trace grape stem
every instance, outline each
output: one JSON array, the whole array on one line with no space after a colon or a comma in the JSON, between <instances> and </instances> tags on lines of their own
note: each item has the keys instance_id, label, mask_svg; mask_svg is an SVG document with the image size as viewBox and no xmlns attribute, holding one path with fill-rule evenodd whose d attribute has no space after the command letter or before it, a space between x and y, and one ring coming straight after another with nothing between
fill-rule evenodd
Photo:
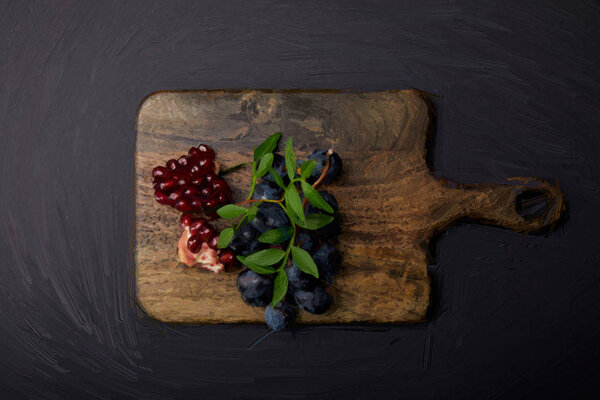
<instances>
[{"instance_id":1,"label":"grape stem","mask_svg":"<svg viewBox=\"0 0 600 400\"><path fill-rule=\"evenodd\" d=\"M331 157L333 153L333 149L329 149L327 152L327 159L325 167L324 167L322 172L318 179L313 184L312 186L315 190L322 183L331 165ZM302 203L303 209L305 209L308 202L308 200L306 196L305 196Z\"/></svg>"},{"instance_id":2,"label":"grape stem","mask_svg":"<svg viewBox=\"0 0 600 400\"><path fill-rule=\"evenodd\" d=\"M263 202L278 203L282 203L283 201L283 199L276 200L268 199L247 199L236 204L236 205L240 205L257 202Z\"/></svg>"}]
</instances>

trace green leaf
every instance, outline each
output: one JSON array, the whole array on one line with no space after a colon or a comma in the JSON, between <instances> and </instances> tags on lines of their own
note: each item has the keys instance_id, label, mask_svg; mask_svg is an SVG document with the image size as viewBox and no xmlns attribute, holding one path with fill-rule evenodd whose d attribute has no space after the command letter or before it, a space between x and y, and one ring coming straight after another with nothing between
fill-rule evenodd
<instances>
[{"instance_id":1,"label":"green leaf","mask_svg":"<svg viewBox=\"0 0 600 400\"><path fill-rule=\"evenodd\" d=\"M276 272L274 268L266 266L261 266L254 264L251 263L247 261L247 257L239 256L237 256L238 261L239 261L255 272L264 275L270 275Z\"/></svg>"},{"instance_id":2,"label":"green leaf","mask_svg":"<svg viewBox=\"0 0 600 400\"><path fill-rule=\"evenodd\" d=\"M218 215L223 218L230 219L235 218L247 212L247 209L233 204L228 204L218 209L217 212Z\"/></svg>"},{"instance_id":3,"label":"green leaf","mask_svg":"<svg viewBox=\"0 0 600 400\"><path fill-rule=\"evenodd\" d=\"M247 218L248 222L252 222L256 216L258 211L256 204L248 209L247 216Z\"/></svg>"},{"instance_id":4,"label":"green leaf","mask_svg":"<svg viewBox=\"0 0 600 400\"><path fill-rule=\"evenodd\" d=\"M316 165L316 161L314 160L307 160L301 164L301 179L306 179L311 176L312 173Z\"/></svg>"},{"instance_id":5,"label":"green leaf","mask_svg":"<svg viewBox=\"0 0 600 400\"><path fill-rule=\"evenodd\" d=\"M290 137L286 143L285 148L285 162L288 176L290 180L293 180L296 172L296 158L293 147L292 138Z\"/></svg>"},{"instance_id":6,"label":"green leaf","mask_svg":"<svg viewBox=\"0 0 600 400\"><path fill-rule=\"evenodd\" d=\"M297 225L305 229L314 230L319 229L327 225L333 221L334 217L329 215L318 213L312 213L307 215L306 216L305 221L295 221Z\"/></svg>"},{"instance_id":7,"label":"green leaf","mask_svg":"<svg viewBox=\"0 0 600 400\"><path fill-rule=\"evenodd\" d=\"M270 266L278 262L285 256L285 252L283 250L275 248L270 248L253 253L246 257L246 261L251 264L261 266Z\"/></svg>"},{"instance_id":8,"label":"green leaf","mask_svg":"<svg viewBox=\"0 0 600 400\"><path fill-rule=\"evenodd\" d=\"M281 177L275 172L273 168L272 167L269 171L269 172L278 186L280 186L284 191L286 188L286 187Z\"/></svg>"},{"instance_id":9,"label":"green leaf","mask_svg":"<svg viewBox=\"0 0 600 400\"><path fill-rule=\"evenodd\" d=\"M302 180L301 183L302 190L305 196L309 200L310 204L327 212L333 215L334 211L333 208L326 202L317 190L316 190L304 180Z\"/></svg>"},{"instance_id":10,"label":"green leaf","mask_svg":"<svg viewBox=\"0 0 600 400\"><path fill-rule=\"evenodd\" d=\"M287 291L288 287L288 280L287 275L284 268L281 268L278 272L274 280L273 296L271 306L274 307L283 299Z\"/></svg>"},{"instance_id":11,"label":"green leaf","mask_svg":"<svg viewBox=\"0 0 600 400\"><path fill-rule=\"evenodd\" d=\"M279 244L286 241L290 239L292 232L292 228L288 226L282 228L272 229L265 232L258 237L258 241L264 243L275 244Z\"/></svg>"},{"instance_id":12,"label":"green leaf","mask_svg":"<svg viewBox=\"0 0 600 400\"><path fill-rule=\"evenodd\" d=\"M293 183L290 183L285 191L284 197L286 208L292 212L302 221L304 221L304 213L301 200L299 195Z\"/></svg>"},{"instance_id":13,"label":"green leaf","mask_svg":"<svg viewBox=\"0 0 600 400\"><path fill-rule=\"evenodd\" d=\"M230 227L221 231L217 247L220 249L223 249L227 247L231 241L233 237L234 233L234 229Z\"/></svg>"},{"instance_id":14,"label":"green leaf","mask_svg":"<svg viewBox=\"0 0 600 400\"><path fill-rule=\"evenodd\" d=\"M314 261L308 252L301 248L294 246L291 247L291 252L293 260L300 270L317 278L319 277L318 269Z\"/></svg>"},{"instance_id":15,"label":"green leaf","mask_svg":"<svg viewBox=\"0 0 600 400\"><path fill-rule=\"evenodd\" d=\"M254 162L258 162L264 155L268 153L272 153L276 147L279 140L281 136L281 132L277 132L270 136L261 144L255 149L254 154Z\"/></svg>"},{"instance_id":16,"label":"green leaf","mask_svg":"<svg viewBox=\"0 0 600 400\"><path fill-rule=\"evenodd\" d=\"M259 165L257 170L256 175L258 178L262 177L268 172L272 165L273 161L274 158L273 153L266 153L261 157Z\"/></svg>"}]
</instances>

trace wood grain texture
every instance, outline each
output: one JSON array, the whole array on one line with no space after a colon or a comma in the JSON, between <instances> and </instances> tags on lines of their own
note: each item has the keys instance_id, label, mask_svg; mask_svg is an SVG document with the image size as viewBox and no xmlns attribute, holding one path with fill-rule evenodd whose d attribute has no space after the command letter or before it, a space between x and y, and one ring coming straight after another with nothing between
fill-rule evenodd
<instances>
[{"instance_id":1,"label":"wood grain texture","mask_svg":"<svg viewBox=\"0 0 600 400\"><path fill-rule=\"evenodd\" d=\"M199 91L161 92L151 95L143 101L138 113L136 159L136 281L138 302L151 317L167 322L196 323L251 323L264 321L263 309L246 306L235 289L235 273L213 274L207 271L182 267L176 260L175 244L179 234L177 211L154 202L150 174L152 167L185 153L190 146L203 142L217 149L217 160L226 166L251 159L251 149L276 130L293 137L298 157L303 158L315 148L334 148L342 157L344 164L343 175L326 189L337 197L342 221L342 233L338 247L342 255L342 268L330 290L335 300L334 306L324 315L299 314L298 321L302 323L339 323L362 322L392 323L424 321L429 302L430 282L427 272L427 249L430 239L459 219L466 218L525 232L537 230L556 222L564 207L558 187L534 178L515 178L503 184L462 185L434 178L425 160L427 136L431 128L431 111L427 99L417 91L353 92L323 91ZM528 189L537 190L548 199L548 206L538 218L525 218L518 214L515 205L519 194ZM241 200L248 187L250 172L241 170L227 176L236 198Z\"/></svg>"}]
</instances>

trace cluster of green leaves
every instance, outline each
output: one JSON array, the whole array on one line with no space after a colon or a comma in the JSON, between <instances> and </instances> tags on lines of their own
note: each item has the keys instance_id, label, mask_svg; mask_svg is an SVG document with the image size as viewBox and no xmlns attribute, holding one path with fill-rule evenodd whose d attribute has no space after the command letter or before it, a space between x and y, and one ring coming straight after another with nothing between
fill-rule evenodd
<instances>
[{"instance_id":1,"label":"cluster of green leaves","mask_svg":"<svg viewBox=\"0 0 600 400\"><path fill-rule=\"evenodd\" d=\"M285 269L291 256L296 265L304 272L318 278L318 269L310 254L294 244L298 228L314 230L324 227L333 221L333 216L321 213L305 214L300 195L302 192L310 204L319 209L331 214L335 211L306 180L312 173L316 165L315 160L307 160L301 164L299 174L292 138L288 139L285 146L285 162L287 174L290 181L287 187L272 166L274 158L274 153L282 134L278 132L268 138L254 150L254 158L252 162L252 176L250 189L247 198L247 207L231 204L218 208L217 213L221 218L237 220L232 226L223 230L219 237L218 248L227 248L238 228L246 221L250 222L256 217L259 205L264 202L271 202L280 206L286 213L290 221L290 227L268 230L258 237L259 242L281 246L278 248L271 248L258 251L245 257L237 255L237 259L243 264L257 273L265 275L275 275L273 296L271 305L275 307L284 297L288 288L288 281ZM269 172L273 179L284 191L283 198L276 200L261 200L250 203L257 181Z\"/></svg>"}]
</instances>

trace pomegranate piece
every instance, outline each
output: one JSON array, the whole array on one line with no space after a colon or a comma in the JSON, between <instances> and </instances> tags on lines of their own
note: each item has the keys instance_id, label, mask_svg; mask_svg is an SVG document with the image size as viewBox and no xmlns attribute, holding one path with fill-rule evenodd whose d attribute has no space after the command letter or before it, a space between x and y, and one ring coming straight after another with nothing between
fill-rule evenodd
<instances>
[{"instance_id":1,"label":"pomegranate piece","mask_svg":"<svg viewBox=\"0 0 600 400\"><path fill-rule=\"evenodd\" d=\"M178 260L190 267L194 267L206 269L212 271L217 274L225 269L224 265L219 260L219 256L216 250L209 247L207 243L203 242L198 247L196 252L191 251L188 245L191 235L188 228L186 226L178 243Z\"/></svg>"}]
</instances>

